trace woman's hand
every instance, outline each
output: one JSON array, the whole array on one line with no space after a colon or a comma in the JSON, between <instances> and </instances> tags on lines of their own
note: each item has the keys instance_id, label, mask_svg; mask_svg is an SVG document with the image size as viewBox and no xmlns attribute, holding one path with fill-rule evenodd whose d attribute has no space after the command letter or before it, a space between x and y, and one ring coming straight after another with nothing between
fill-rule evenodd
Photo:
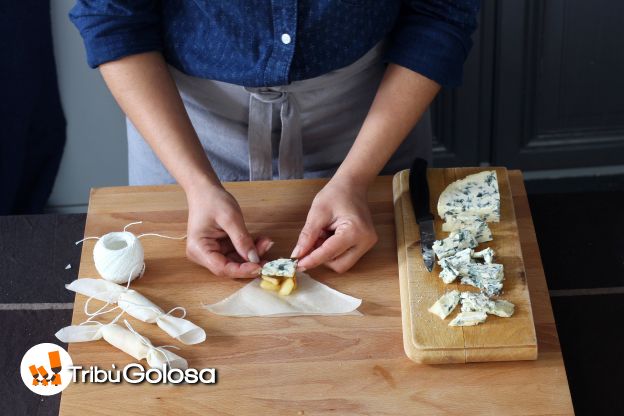
<instances>
[{"instance_id":1,"label":"woman's hand","mask_svg":"<svg viewBox=\"0 0 624 416\"><path fill-rule=\"evenodd\" d=\"M299 258L298 269L303 270L310 269L322 264L339 273L347 271L369 250L374 246L378 238L372 220L367 201L367 187L354 184L334 177L315 197L308 214L307 219L291 257Z\"/></svg>"},{"instance_id":2,"label":"woman's hand","mask_svg":"<svg viewBox=\"0 0 624 416\"><path fill-rule=\"evenodd\" d=\"M267 237L261 237L254 240L246 228L241 210L237 202L232 195L219 185L206 185L186 191L189 209L187 235L187 245L186 254L189 259L207 268L215 275L236 278L249 278L257 276L261 270L260 259L274 243Z\"/></svg>"}]
</instances>

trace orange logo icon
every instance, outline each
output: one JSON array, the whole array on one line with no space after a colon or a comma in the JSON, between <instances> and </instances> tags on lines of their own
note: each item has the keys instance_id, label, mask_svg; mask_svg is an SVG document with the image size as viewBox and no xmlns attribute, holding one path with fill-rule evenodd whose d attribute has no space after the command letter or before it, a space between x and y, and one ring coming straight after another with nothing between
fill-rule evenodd
<instances>
[{"instance_id":1,"label":"orange logo icon","mask_svg":"<svg viewBox=\"0 0 624 416\"><path fill-rule=\"evenodd\" d=\"M33 378L32 386L36 386L40 384L47 387L49 383L54 386L58 386L62 384L61 379L60 372L62 369L61 361L59 351L49 351L48 353L50 368L53 373L52 377L48 377L48 373L43 365L37 368L35 365L30 365L29 369ZM39 376L43 377L39 380Z\"/></svg>"},{"instance_id":2,"label":"orange logo icon","mask_svg":"<svg viewBox=\"0 0 624 416\"><path fill-rule=\"evenodd\" d=\"M73 365L68 353L62 348L54 344L44 343L32 347L24 356L22 360L21 371L22 378L26 386L32 391L38 394L45 395L51 395L56 394L63 390L71 381L71 373L69 369Z\"/></svg>"}]
</instances>

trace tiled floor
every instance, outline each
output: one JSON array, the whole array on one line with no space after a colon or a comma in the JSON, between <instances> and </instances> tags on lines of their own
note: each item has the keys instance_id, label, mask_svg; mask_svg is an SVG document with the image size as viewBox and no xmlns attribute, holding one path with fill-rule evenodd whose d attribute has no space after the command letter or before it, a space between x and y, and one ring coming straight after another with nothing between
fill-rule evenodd
<instances>
[{"instance_id":1,"label":"tiled floor","mask_svg":"<svg viewBox=\"0 0 624 416\"><path fill-rule=\"evenodd\" d=\"M527 183L531 208L549 286L575 409L577 415L624 415L624 395L621 391L624 362L619 355L624 349L624 333L620 322L624 313L624 214L624 177L598 179L535 181ZM0 269L3 275L0 290L0 338L3 348L0 354L0 369L6 380L0 384L0 396L4 401L0 414L21 415L57 415L60 396L40 399L25 388L17 376L19 361L26 347L41 342L58 342L52 332L70 323L72 295L62 285L76 278L81 248L70 243L82 238L85 216L73 214L20 217L0 217ZM65 309L47 310L29 310L29 304L42 302L54 303ZM593 295L587 289L599 288L602 295Z\"/></svg>"}]
</instances>

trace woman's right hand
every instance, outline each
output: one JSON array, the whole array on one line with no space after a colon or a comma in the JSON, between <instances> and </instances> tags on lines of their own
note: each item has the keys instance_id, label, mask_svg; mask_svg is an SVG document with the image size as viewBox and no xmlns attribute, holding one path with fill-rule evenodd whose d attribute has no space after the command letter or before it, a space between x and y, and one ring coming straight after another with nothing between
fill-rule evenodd
<instances>
[{"instance_id":1,"label":"woman's right hand","mask_svg":"<svg viewBox=\"0 0 624 416\"><path fill-rule=\"evenodd\" d=\"M274 243L267 237L260 237L254 240L246 228L240 207L234 197L219 185L208 185L186 191L189 211L187 230L187 243L186 254L189 259L207 268L215 275L233 278L251 278L257 276L261 271L260 259L271 247Z\"/></svg>"}]
</instances>

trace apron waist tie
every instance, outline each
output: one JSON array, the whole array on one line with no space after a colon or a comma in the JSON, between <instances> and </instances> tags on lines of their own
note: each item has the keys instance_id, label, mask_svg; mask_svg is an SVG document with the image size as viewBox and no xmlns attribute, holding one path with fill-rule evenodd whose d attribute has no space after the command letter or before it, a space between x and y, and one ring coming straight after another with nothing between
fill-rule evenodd
<instances>
[{"instance_id":1,"label":"apron waist tie","mask_svg":"<svg viewBox=\"0 0 624 416\"><path fill-rule=\"evenodd\" d=\"M272 142L271 138L272 126L272 114L273 104L280 104L281 131L278 158L278 167L279 179L298 179L303 178L303 158L301 124L298 108L288 91L266 88L244 88L250 93L249 102L248 144L249 150L249 174L250 180L272 180Z\"/></svg>"}]
</instances>

